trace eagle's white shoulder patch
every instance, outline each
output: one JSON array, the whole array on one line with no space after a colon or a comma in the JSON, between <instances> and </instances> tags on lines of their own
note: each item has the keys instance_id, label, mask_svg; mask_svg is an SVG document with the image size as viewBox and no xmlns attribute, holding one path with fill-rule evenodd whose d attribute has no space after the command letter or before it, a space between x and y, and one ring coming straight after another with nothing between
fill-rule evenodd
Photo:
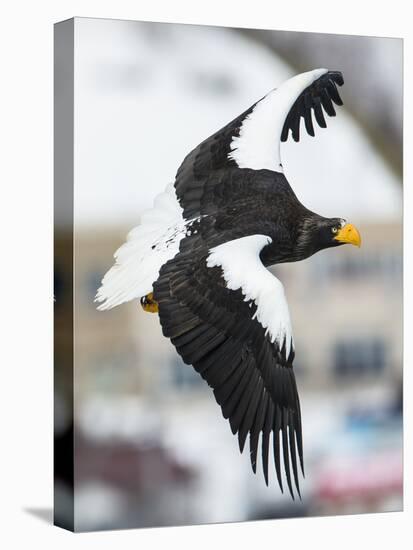
<instances>
[{"instance_id":1,"label":"eagle's white shoulder patch","mask_svg":"<svg viewBox=\"0 0 413 550\"><path fill-rule=\"evenodd\" d=\"M207 267L221 267L227 288L234 291L240 289L245 297L245 301L254 301L257 307L254 317L262 325L272 342L276 341L281 349L285 341L286 355L288 357L293 346L293 340L290 316L283 285L262 263L260 259L260 252L268 244L272 242L270 237L263 235L252 235L224 243L211 249L207 261Z\"/></svg>"}]
</instances>

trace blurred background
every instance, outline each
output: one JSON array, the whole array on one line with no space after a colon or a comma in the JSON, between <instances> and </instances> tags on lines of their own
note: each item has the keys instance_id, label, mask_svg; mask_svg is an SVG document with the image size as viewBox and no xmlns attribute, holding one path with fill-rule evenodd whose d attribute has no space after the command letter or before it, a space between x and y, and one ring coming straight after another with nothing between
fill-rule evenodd
<instances>
[{"instance_id":1,"label":"blurred background","mask_svg":"<svg viewBox=\"0 0 413 550\"><path fill-rule=\"evenodd\" d=\"M75 522L77 530L158 526L398 510L402 509L402 41L398 39L265 31L77 18L75 24L74 356ZM192 148L291 75L320 67L343 71L345 84L340 92L345 104L325 130L316 127L316 139L305 135L298 145L291 140L281 146L285 174L302 203L322 215L344 217L360 228L363 248L347 247L319 253L306 261L273 269L284 283L292 317L296 347L295 369L302 405L306 478L302 482L303 501L293 502L288 494L281 495L274 474L267 489L260 468L254 476L247 453L240 457L237 443L208 386L192 368L183 364L168 339L163 338L157 316L144 313L137 302L99 313L92 302L103 275L113 263L113 252L124 242L127 232L139 222L140 215L173 178L183 158ZM56 447L64 449L70 429L70 392L65 392L65 381L71 378L71 364L64 352L72 322L65 314L71 302L69 254L70 240L63 230L57 236L55 281L57 333L56 354L62 384L57 396ZM62 499L68 494L62 477L59 489Z\"/></svg>"}]
</instances>

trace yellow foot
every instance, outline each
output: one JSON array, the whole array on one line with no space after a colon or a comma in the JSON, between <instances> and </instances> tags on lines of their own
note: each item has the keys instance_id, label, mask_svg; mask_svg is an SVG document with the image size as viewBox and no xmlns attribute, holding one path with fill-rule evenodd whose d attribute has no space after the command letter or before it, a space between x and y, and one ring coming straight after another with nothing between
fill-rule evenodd
<instances>
[{"instance_id":1,"label":"yellow foot","mask_svg":"<svg viewBox=\"0 0 413 550\"><path fill-rule=\"evenodd\" d=\"M153 293L149 293L149 294L141 298L140 302L142 307L144 311L152 313L157 313L158 311L158 304L153 298Z\"/></svg>"}]
</instances>

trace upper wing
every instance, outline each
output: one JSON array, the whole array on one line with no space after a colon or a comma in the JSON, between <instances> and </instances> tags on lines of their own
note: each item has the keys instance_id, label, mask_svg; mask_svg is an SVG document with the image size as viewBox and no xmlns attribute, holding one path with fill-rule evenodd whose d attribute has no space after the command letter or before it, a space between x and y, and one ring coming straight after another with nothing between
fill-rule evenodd
<instances>
[{"instance_id":1,"label":"upper wing","mask_svg":"<svg viewBox=\"0 0 413 550\"><path fill-rule=\"evenodd\" d=\"M239 445L242 453L248 433L252 467L255 473L260 432L262 436L262 462L265 479L268 484L268 456L271 432L273 436L273 451L277 478L282 490L281 455L289 489L293 497L290 468L299 494L297 453L303 470L300 406L292 364L294 356L290 319L282 285L262 264L259 258L260 251L272 240L264 235L254 235L227 242L208 251L197 234L185 239L178 255L162 267L158 281L154 285L154 294L159 306L159 315L164 335L169 337L184 361L195 368L213 389L215 397L222 410L223 416L229 420L233 434L238 433Z\"/></svg>"},{"instance_id":2,"label":"upper wing","mask_svg":"<svg viewBox=\"0 0 413 550\"><path fill-rule=\"evenodd\" d=\"M314 136L312 114L314 110L315 119L321 127L326 127L323 110L330 116L335 116L333 102L337 105L343 105L336 87L344 83L341 72L318 69L297 75L273 90L220 130L205 140L187 155L177 172L175 184L178 199L184 211L185 219L201 215L203 204L208 202L207 192L211 182L222 184L235 174L239 176L244 170L270 170L276 172L283 172L280 154L280 143L287 140L290 128L294 140L299 141L300 120L304 117L305 127L310 135Z\"/></svg>"}]
</instances>

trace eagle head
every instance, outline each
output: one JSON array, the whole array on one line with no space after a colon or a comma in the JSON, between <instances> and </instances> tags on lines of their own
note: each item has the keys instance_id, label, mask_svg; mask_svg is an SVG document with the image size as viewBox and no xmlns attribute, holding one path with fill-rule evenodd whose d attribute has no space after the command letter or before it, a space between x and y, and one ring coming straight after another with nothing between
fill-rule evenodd
<instances>
[{"instance_id":1,"label":"eagle head","mask_svg":"<svg viewBox=\"0 0 413 550\"><path fill-rule=\"evenodd\" d=\"M355 226L342 218L325 218L317 215L313 215L309 217L306 217L301 225L297 240L296 250L300 259L306 258L321 250L346 244L350 244L361 247L361 237L359 232Z\"/></svg>"}]
</instances>

